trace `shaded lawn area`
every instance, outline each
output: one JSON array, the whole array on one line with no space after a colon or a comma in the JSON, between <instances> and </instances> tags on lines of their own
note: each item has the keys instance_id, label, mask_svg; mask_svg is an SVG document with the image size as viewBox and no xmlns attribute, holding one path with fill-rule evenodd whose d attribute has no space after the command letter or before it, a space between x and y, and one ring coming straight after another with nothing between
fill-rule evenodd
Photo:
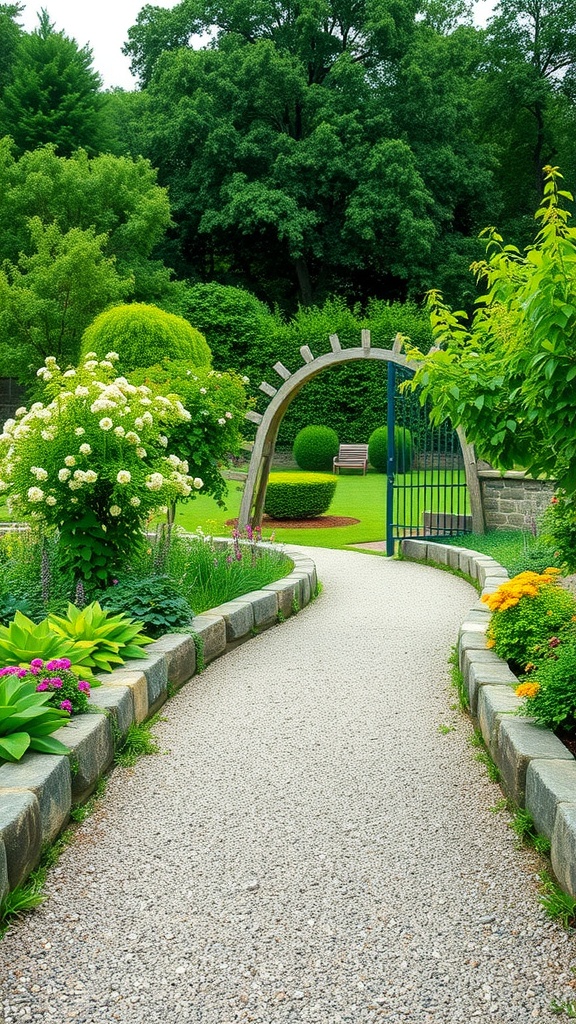
<instances>
[{"instance_id":1,"label":"shaded lawn area","mask_svg":"<svg viewBox=\"0 0 576 1024\"><path fill-rule=\"evenodd\" d=\"M438 538L439 542L446 544L461 546L484 553L492 557L507 569L516 565L525 552L527 541L525 534L520 530L513 531L492 531L483 535L475 534L467 534L460 537L444 538Z\"/></svg>"}]
</instances>

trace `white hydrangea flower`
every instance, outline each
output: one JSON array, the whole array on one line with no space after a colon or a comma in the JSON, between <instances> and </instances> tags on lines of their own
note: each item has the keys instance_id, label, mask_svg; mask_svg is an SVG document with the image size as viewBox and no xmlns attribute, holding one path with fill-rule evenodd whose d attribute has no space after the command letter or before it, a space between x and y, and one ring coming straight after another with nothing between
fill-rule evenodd
<instances>
[{"instance_id":1,"label":"white hydrangea flower","mask_svg":"<svg viewBox=\"0 0 576 1024\"><path fill-rule=\"evenodd\" d=\"M137 417L134 422L137 429L138 430L142 430L144 426L144 422L143 418L139 417Z\"/></svg>"},{"instance_id":2,"label":"white hydrangea flower","mask_svg":"<svg viewBox=\"0 0 576 1024\"><path fill-rule=\"evenodd\" d=\"M62 482L66 482L70 478L71 474L71 470L66 468L61 468L58 473L58 479Z\"/></svg>"},{"instance_id":3,"label":"white hydrangea flower","mask_svg":"<svg viewBox=\"0 0 576 1024\"><path fill-rule=\"evenodd\" d=\"M37 480L42 481L47 479L48 475L47 471L43 468L39 467L31 467L30 472L35 476Z\"/></svg>"},{"instance_id":4,"label":"white hydrangea flower","mask_svg":"<svg viewBox=\"0 0 576 1024\"><path fill-rule=\"evenodd\" d=\"M96 352L92 351L89 352L85 354L85 361L88 360L94 360L98 358Z\"/></svg>"},{"instance_id":5,"label":"white hydrangea flower","mask_svg":"<svg viewBox=\"0 0 576 1024\"><path fill-rule=\"evenodd\" d=\"M76 460L75 456L71 455L64 457L64 462L66 466L71 467L75 465L76 465Z\"/></svg>"},{"instance_id":6,"label":"white hydrangea flower","mask_svg":"<svg viewBox=\"0 0 576 1024\"><path fill-rule=\"evenodd\" d=\"M134 507L139 507L141 503L140 497L134 496L130 499L130 505Z\"/></svg>"},{"instance_id":7,"label":"white hydrangea flower","mask_svg":"<svg viewBox=\"0 0 576 1024\"><path fill-rule=\"evenodd\" d=\"M146 458L147 454L147 452L145 448L141 447L137 447L136 449L136 453L138 457L142 459Z\"/></svg>"},{"instance_id":8,"label":"white hydrangea flower","mask_svg":"<svg viewBox=\"0 0 576 1024\"><path fill-rule=\"evenodd\" d=\"M30 432L29 426L22 421L20 425L14 428L12 432L14 438L17 439L24 436Z\"/></svg>"},{"instance_id":9,"label":"white hydrangea flower","mask_svg":"<svg viewBox=\"0 0 576 1024\"><path fill-rule=\"evenodd\" d=\"M250 379L248 376L244 375L242 377L242 381L246 384L250 383Z\"/></svg>"},{"instance_id":10,"label":"white hydrangea flower","mask_svg":"<svg viewBox=\"0 0 576 1024\"><path fill-rule=\"evenodd\" d=\"M164 483L164 478L161 473L156 472L150 475L150 476L146 481L146 486L151 490L157 490L161 489Z\"/></svg>"},{"instance_id":11,"label":"white hydrangea flower","mask_svg":"<svg viewBox=\"0 0 576 1024\"><path fill-rule=\"evenodd\" d=\"M41 431L41 436L44 441L50 442L54 440L55 434L53 430L45 429Z\"/></svg>"},{"instance_id":12,"label":"white hydrangea flower","mask_svg":"<svg viewBox=\"0 0 576 1024\"><path fill-rule=\"evenodd\" d=\"M80 481L80 482L84 484L86 475L84 471L82 470L75 470L73 474L73 478Z\"/></svg>"},{"instance_id":13,"label":"white hydrangea flower","mask_svg":"<svg viewBox=\"0 0 576 1024\"><path fill-rule=\"evenodd\" d=\"M231 419L233 418L233 414L229 411L225 412L225 418L227 419Z\"/></svg>"},{"instance_id":14,"label":"white hydrangea flower","mask_svg":"<svg viewBox=\"0 0 576 1024\"><path fill-rule=\"evenodd\" d=\"M203 487L203 481L201 478L197 477L193 479L193 485L194 489L199 490Z\"/></svg>"},{"instance_id":15,"label":"white hydrangea flower","mask_svg":"<svg viewBox=\"0 0 576 1024\"><path fill-rule=\"evenodd\" d=\"M45 365L48 366L52 365L53 367L57 368L56 359L54 356L49 356L45 358Z\"/></svg>"},{"instance_id":16,"label":"white hydrangea flower","mask_svg":"<svg viewBox=\"0 0 576 1024\"><path fill-rule=\"evenodd\" d=\"M107 360L102 360L99 364L101 368L113 369L113 363Z\"/></svg>"},{"instance_id":17,"label":"white hydrangea flower","mask_svg":"<svg viewBox=\"0 0 576 1024\"><path fill-rule=\"evenodd\" d=\"M48 495L46 498L46 504L50 506L52 506L56 505L56 498L52 495Z\"/></svg>"},{"instance_id":18,"label":"white hydrangea flower","mask_svg":"<svg viewBox=\"0 0 576 1024\"><path fill-rule=\"evenodd\" d=\"M83 385L78 385L75 390L75 395L78 397L84 397L88 396L90 392L89 388Z\"/></svg>"},{"instance_id":19,"label":"white hydrangea flower","mask_svg":"<svg viewBox=\"0 0 576 1024\"><path fill-rule=\"evenodd\" d=\"M84 363L85 368L89 371L94 371L97 366L98 365L96 360L89 360Z\"/></svg>"},{"instance_id":20,"label":"white hydrangea flower","mask_svg":"<svg viewBox=\"0 0 576 1024\"><path fill-rule=\"evenodd\" d=\"M219 418L217 422L218 422L219 425L223 426L227 423L226 422L225 418Z\"/></svg>"},{"instance_id":21,"label":"white hydrangea flower","mask_svg":"<svg viewBox=\"0 0 576 1024\"><path fill-rule=\"evenodd\" d=\"M147 411L142 415L142 420L145 425L151 426L154 423L152 414L148 411Z\"/></svg>"},{"instance_id":22,"label":"white hydrangea flower","mask_svg":"<svg viewBox=\"0 0 576 1024\"><path fill-rule=\"evenodd\" d=\"M145 385L141 385L136 389L140 394L145 395L149 395L152 393L150 388Z\"/></svg>"},{"instance_id":23,"label":"white hydrangea flower","mask_svg":"<svg viewBox=\"0 0 576 1024\"><path fill-rule=\"evenodd\" d=\"M118 483L124 485L130 483L131 479L131 473L126 470L122 470L118 472L116 479Z\"/></svg>"},{"instance_id":24,"label":"white hydrangea flower","mask_svg":"<svg viewBox=\"0 0 576 1024\"><path fill-rule=\"evenodd\" d=\"M72 368L64 372L63 376L64 378L68 378L76 376L76 370Z\"/></svg>"},{"instance_id":25,"label":"white hydrangea flower","mask_svg":"<svg viewBox=\"0 0 576 1024\"><path fill-rule=\"evenodd\" d=\"M182 460L180 463L180 468L184 474L188 474L189 470L189 465L187 461L188 460Z\"/></svg>"},{"instance_id":26,"label":"white hydrangea flower","mask_svg":"<svg viewBox=\"0 0 576 1024\"><path fill-rule=\"evenodd\" d=\"M112 420L108 417L104 417L99 421L99 425L102 430L107 431L113 428L114 425Z\"/></svg>"},{"instance_id":27,"label":"white hydrangea flower","mask_svg":"<svg viewBox=\"0 0 576 1024\"><path fill-rule=\"evenodd\" d=\"M83 436L85 433L85 429L82 427L77 427L74 432L76 436Z\"/></svg>"},{"instance_id":28,"label":"white hydrangea flower","mask_svg":"<svg viewBox=\"0 0 576 1024\"><path fill-rule=\"evenodd\" d=\"M52 413L51 409L42 407L42 408L38 410L35 414L35 418L40 419L38 420L46 421L52 418Z\"/></svg>"},{"instance_id":29,"label":"white hydrangea flower","mask_svg":"<svg viewBox=\"0 0 576 1024\"><path fill-rule=\"evenodd\" d=\"M98 478L98 474L93 470L87 470L84 475L85 481L88 483L95 483Z\"/></svg>"},{"instance_id":30,"label":"white hydrangea flower","mask_svg":"<svg viewBox=\"0 0 576 1024\"><path fill-rule=\"evenodd\" d=\"M164 435L159 435L158 438L158 442L162 447L166 448L168 445L168 438Z\"/></svg>"},{"instance_id":31,"label":"white hydrangea flower","mask_svg":"<svg viewBox=\"0 0 576 1024\"><path fill-rule=\"evenodd\" d=\"M90 444L86 443L81 444L79 448L79 450L80 454L85 455L89 455L92 453L92 449L90 445Z\"/></svg>"},{"instance_id":32,"label":"white hydrangea flower","mask_svg":"<svg viewBox=\"0 0 576 1024\"><path fill-rule=\"evenodd\" d=\"M203 395L207 394L207 390L204 386L199 389L199 393Z\"/></svg>"},{"instance_id":33,"label":"white hydrangea flower","mask_svg":"<svg viewBox=\"0 0 576 1024\"><path fill-rule=\"evenodd\" d=\"M119 517L121 515L121 511L122 511L120 507L116 505L114 505L110 507L109 511L111 516L115 517Z\"/></svg>"},{"instance_id":34,"label":"white hydrangea flower","mask_svg":"<svg viewBox=\"0 0 576 1024\"><path fill-rule=\"evenodd\" d=\"M78 502L78 498L74 497L73 497L69 499L72 504L77 504Z\"/></svg>"},{"instance_id":35,"label":"white hydrangea flower","mask_svg":"<svg viewBox=\"0 0 576 1024\"><path fill-rule=\"evenodd\" d=\"M182 483L180 490L181 490L181 494L185 497L189 496L191 492L192 488L187 484L186 483Z\"/></svg>"},{"instance_id":36,"label":"white hydrangea flower","mask_svg":"<svg viewBox=\"0 0 576 1024\"><path fill-rule=\"evenodd\" d=\"M0 479L0 492L6 491L9 485L6 481Z\"/></svg>"},{"instance_id":37,"label":"white hydrangea flower","mask_svg":"<svg viewBox=\"0 0 576 1024\"><path fill-rule=\"evenodd\" d=\"M20 418L27 413L26 407L20 407L16 410L15 415L16 418Z\"/></svg>"},{"instance_id":38,"label":"white hydrangea flower","mask_svg":"<svg viewBox=\"0 0 576 1024\"><path fill-rule=\"evenodd\" d=\"M167 456L165 461L169 464L176 469L180 468L180 459L174 454L170 454L172 455Z\"/></svg>"},{"instance_id":39,"label":"white hydrangea flower","mask_svg":"<svg viewBox=\"0 0 576 1024\"><path fill-rule=\"evenodd\" d=\"M68 487L72 490L76 490L80 489L83 485L84 480L72 479L68 483Z\"/></svg>"},{"instance_id":40,"label":"white hydrangea flower","mask_svg":"<svg viewBox=\"0 0 576 1024\"><path fill-rule=\"evenodd\" d=\"M4 426L4 431L8 433L10 433L16 425L16 421L14 419L10 418L5 421Z\"/></svg>"},{"instance_id":41,"label":"white hydrangea flower","mask_svg":"<svg viewBox=\"0 0 576 1024\"><path fill-rule=\"evenodd\" d=\"M106 354L105 359L111 361L111 362L118 361L119 359L119 355L115 351L111 351Z\"/></svg>"},{"instance_id":42,"label":"white hydrangea flower","mask_svg":"<svg viewBox=\"0 0 576 1024\"><path fill-rule=\"evenodd\" d=\"M140 437L136 432L132 431L128 431L125 436L127 441L134 444L140 444Z\"/></svg>"},{"instance_id":43,"label":"white hydrangea flower","mask_svg":"<svg viewBox=\"0 0 576 1024\"><path fill-rule=\"evenodd\" d=\"M120 425L114 428L114 434L118 437L123 437L125 434L125 428Z\"/></svg>"},{"instance_id":44,"label":"white hydrangea flower","mask_svg":"<svg viewBox=\"0 0 576 1024\"><path fill-rule=\"evenodd\" d=\"M145 396L140 399L140 405L144 406L148 406L152 405L152 401L149 397Z\"/></svg>"},{"instance_id":45,"label":"white hydrangea flower","mask_svg":"<svg viewBox=\"0 0 576 1024\"><path fill-rule=\"evenodd\" d=\"M34 486L29 488L27 492L27 496L29 501L34 503L42 501L44 498L44 491L38 487Z\"/></svg>"}]
</instances>

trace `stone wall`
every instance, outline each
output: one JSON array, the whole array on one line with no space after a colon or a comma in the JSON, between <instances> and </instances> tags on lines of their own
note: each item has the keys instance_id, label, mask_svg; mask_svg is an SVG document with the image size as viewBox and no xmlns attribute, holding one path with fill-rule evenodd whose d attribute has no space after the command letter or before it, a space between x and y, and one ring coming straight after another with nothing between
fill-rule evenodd
<instances>
[{"instance_id":1,"label":"stone wall","mask_svg":"<svg viewBox=\"0 0 576 1024\"><path fill-rule=\"evenodd\" d=\"M549 503L555 488L554 481L529 479L523 472L508 472L503 475L493 470L480 470L478 474L480 482L486 530L497 530L530 529L537 523Z\"/></svg>"}]
</instances>

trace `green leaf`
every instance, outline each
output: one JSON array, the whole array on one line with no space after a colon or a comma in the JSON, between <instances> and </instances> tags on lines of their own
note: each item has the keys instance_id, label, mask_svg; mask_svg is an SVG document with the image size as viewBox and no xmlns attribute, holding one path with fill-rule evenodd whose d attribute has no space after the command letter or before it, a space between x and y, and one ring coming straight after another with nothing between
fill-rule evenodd
<instances>
[{"instance_id":1,"label":"green leaf","mask_svg":"<svg viewBox=\"0 0 576 1024\"><path fill-rule=\"evenodd\" d=\"M30 749L44 753L63 755L68 755L71 751L64 743L52 737L32 737L30 743Z\"/></svg>"},{"instance_id":2,"label":"green leaf","mask_svg":"<svg viewBox=\"0 0 576 1024\"><path fill-rule=\"evenodd\" d=\"M27 733L22 732L18 733L14 733L9 736L0 737L0 759L3 758L8 761L12 762L16 762L20 760L30 745L30 738Z\"/></svg>"}]
</instances>

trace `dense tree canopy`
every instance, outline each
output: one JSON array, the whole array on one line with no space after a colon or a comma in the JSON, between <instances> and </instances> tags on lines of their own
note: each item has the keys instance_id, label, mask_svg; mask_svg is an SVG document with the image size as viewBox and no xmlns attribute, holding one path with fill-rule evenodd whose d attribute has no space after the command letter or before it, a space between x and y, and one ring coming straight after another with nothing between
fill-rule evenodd
<instances>
[{"instance_id":1,"label":"dense tree canopy","mask_svg":"<svg viewBox=\"0 0 576 1024\"><path fill-rule=\"evenodd\" d=\"M46 11L40 12L38 29L30 33L19 33L15 47L11 45L15 35L15 21L10 28L6 13L12 11L16 17L19 7L0 9L0 27L7 31L7 44L11 58L0 95L0 135L11 135L19 153L49 143L53 144L60 155L68 156L80 146L92 153L97 152L101 141L100 113L105 100L100 92L101 80L92 65L92 52L87 48L81 48L63 32L56 31Z\"/></svg>"}]
</instances>

